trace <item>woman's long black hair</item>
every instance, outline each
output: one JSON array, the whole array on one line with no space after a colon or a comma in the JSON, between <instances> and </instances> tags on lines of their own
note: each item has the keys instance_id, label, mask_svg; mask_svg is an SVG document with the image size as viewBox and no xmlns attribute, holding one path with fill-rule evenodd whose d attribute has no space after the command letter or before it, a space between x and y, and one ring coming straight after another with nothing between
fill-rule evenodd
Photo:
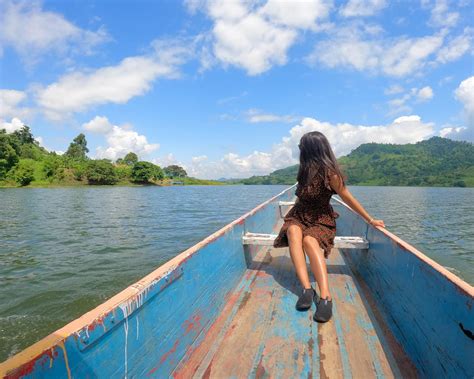
<instances>
[{"instance_id":1,"label":"woman's long black hair","mask_svg":"<svg viewBox=\"0 0 474 379\"><path fill-rule=\"evenodd\" d=\"M299 146L300 150L300 161L297 179L298 183L302 186L306 186L313 182L314 176L317 175L321 176L324 181L325 186L330 189L329 180L329 173L338 175L344 186L345 184L344 177L329 143L326 137L321 133L317 131L313 131L305 134L301 137Z\"/></svg>"}]
</instances>

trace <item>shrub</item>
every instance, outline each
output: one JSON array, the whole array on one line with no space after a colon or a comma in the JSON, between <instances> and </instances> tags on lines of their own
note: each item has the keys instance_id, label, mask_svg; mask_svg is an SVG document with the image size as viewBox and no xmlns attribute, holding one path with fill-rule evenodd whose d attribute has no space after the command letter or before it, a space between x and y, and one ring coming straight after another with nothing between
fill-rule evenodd
<instances>
[{"instance_id":1,"label":"shrub","mask_svg":"<svg viewBox=\"0 0 474 379\"><path fill-rule=\"evenodd\" d=\"M146 161L139 161L133 165L131 174L131 178L133 182L142 183L148 183L153 180L163 179L164 175L162 169L158 166Z\"/></svg>"},{"instance_id":2,"label":"shrub","mask_svg":"<svg viewBox=\"0 0 474 379\"><path fill-rule=\"evenodd\" d=\"M89 184L104 185L109 184L113 184L117 182L117 177L114 166L110 161L106 160L93 160L88 163L87 168L85 171L85 175L89 183Z\"/></svg>"},{"instance_id":3,"label":"shrub","mask_svg":"<svg viewBox=\"0 0 474 379\"><path fill-rule=\"evenodd\" d=\"M127 179L131 177L131 173L132 169L131 167L127 165L122 164L120 165L116 165L115 168L116 173L119 180L123 180Z\"/></svg>"}]
</instances>

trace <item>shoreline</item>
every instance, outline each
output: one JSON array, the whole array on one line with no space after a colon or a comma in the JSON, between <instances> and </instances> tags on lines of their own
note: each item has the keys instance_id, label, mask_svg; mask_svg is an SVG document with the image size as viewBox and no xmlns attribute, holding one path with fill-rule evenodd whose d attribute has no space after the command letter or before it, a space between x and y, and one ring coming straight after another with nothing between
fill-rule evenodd
<instances>
[{"instance_id":1,"label":"shoreline","mask_svg":"<svg viewBox=\"0 0 474 379\"><path fill-rule=\"evenodd\" d=\"M41 188L46 189L50 188L54 189L63 188L81 188L88 187L92 188L113 187L163 187L196 186L196 185L203 186L210 186L217 185L222 186L241 185L250 186L257 185L261 186L276 185L290 186L294 184L284 184L286 183L278 184L256 184L234 183L219 182L213 183L200 183L178 184L156 183L134 183L130 182L128 183L108 184L99 185L83 183L73 184L32 184L26 186L10 185L0 185L0 189L16 189ZM348 187L383 187L406 188L450 188L467 189L474 188L474 186L464 186L466 187L458 186L418 186L396 185L385 185L363 184L347 184Z\"/></svg>"},{"instance_id":2,"label":"shoreline","mask_svg":"<svg viewBox=\"0 0 474 379\"><path fill-rule=\"evenodd\" d=\"M158 182L138 183L127 181L123 181L113 184L90 184L85 181L79 181L75 182L73 181L61 183L49 183L40 181L38 182L32 182L28 185L22 186L12 182L0 182L0 189L5 188L65 188L88 187L160 187L178 186L195 185L228 185L228 183L209 180L205 180L190 178L188 183L174 184L169 181Z\"/></svg>"}]
</instances>

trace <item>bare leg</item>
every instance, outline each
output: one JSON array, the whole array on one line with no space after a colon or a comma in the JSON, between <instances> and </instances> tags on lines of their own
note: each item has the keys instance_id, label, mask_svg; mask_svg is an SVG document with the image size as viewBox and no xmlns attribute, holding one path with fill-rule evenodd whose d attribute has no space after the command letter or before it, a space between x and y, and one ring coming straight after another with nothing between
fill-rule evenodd
<instances>
[{"instance_id":1,"label":"bare leg","mask_svg":"<svg viewBox=\"0 0 474 379\"><path fill-rule=\"evenodd\" d=\"M320 290L320 294L321 298L326 298L331 299L331 296L329 290L327 270L324 254L323 250L319 246L318 241L313 237L309 236L305 236L303 242L304 249L309 258L312 271L317 282Z\"/></svg>"},{"instance_id":2,"label":"bare leg","mask_svg":"<svg viewBox=\"0 0 474 379\"><path fill-rule=\"evenodd\" d=\"M303 236L302 231L300 226L296 225L290 225L287 230L287 234L289 245L290 255L298 277L303 288L310 288L311 286L308 274L306 265L306 261L303 249Z\"/></svg>"}]
</instances>

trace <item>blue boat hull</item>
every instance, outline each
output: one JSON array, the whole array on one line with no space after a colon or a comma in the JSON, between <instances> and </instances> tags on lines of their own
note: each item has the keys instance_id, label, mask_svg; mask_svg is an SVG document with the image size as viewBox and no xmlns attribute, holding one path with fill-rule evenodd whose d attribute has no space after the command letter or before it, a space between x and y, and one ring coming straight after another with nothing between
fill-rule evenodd
<instances>
[{"instance_id":1,"label":"blue boat hull","mask_svg":"<svg viewBox=\"0 0 474 379\"><path fill-rule=\"evenodd\" d=\"M242 294L242 286L249 285L249 273L254 257L265 252L262 246L242 246L242 236L247 232L274 233L278 231L281 221L279 201L294 201L294 185L177 256L142 279L91 311L1 364L0 373L2 377L185 377L187 359L203 345L212 350L210 331L220 321L223 310L229 308L229 315L235 316L240 309L236 305L237 293ZM371 242L368 250L341 250L341 255L369 296L379 321L394 338L394 342L409 358L410 371L421 377L474 377L474 342L469 331L474 331L473 288L451 273L387 231L370 227L356 214L343 204L334 203L340 216L337 221L338 236L364 236ZM346 367L341 376L350 376L351 355L341 349L341 367ZM318 362L293 372L319 376L314 367L320 367ZM288 308L295 300L293 294L287 292L282 298ZM291 366L293 359L290 355L282 364ZM295 329L303 339L305 329ZM349 330L340 327L339 334ZM258 271L250 271L256 278ZM256 319L254 323L261 323L263 319ZM252 375L242 372L242 377Z\"/></svg>"}]
</instances>

